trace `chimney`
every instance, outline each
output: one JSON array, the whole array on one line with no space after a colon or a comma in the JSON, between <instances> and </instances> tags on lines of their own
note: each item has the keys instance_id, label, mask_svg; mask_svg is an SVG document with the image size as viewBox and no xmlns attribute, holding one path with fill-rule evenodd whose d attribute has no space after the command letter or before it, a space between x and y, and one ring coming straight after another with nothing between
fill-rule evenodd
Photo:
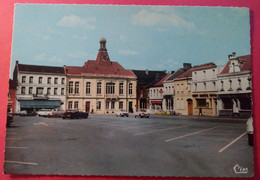
<instances>
[{"instance_id":1,"label":"chimney","mask_svg":"<svg viewBox=\"0 0 260 180\"><path fill-rule=\"evenodd\" d=\"M183 68L186 70L190 69L192 67L191 64L192 63L183 63Z\"/></svg>"}]
</instances>

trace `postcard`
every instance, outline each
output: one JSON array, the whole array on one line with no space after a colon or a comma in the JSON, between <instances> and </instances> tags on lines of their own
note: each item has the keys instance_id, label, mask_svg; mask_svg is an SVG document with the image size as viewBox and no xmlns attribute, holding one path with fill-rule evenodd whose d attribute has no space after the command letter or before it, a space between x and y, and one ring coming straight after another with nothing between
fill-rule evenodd
<instances>
[{"instance_id":1,"label":"postcard","mask_svg":"<svg viewBox=\"0 0 260 180\"><path fill-rule=\"evenodd\" d=\"M253 127L252 66L250 38L250 17L249 8L225 7L110 5L20 4L15 4L7 114L4 174L109 176L204 177L254 177Z\"/></svg>"}]
</instances>

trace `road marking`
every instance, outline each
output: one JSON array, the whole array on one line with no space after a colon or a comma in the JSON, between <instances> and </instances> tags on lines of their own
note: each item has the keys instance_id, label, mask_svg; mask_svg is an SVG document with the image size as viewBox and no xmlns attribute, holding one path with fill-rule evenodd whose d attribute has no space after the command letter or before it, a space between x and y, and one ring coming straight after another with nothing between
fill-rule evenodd
<instances>
[{"instance_id":1,"label":"road marking","mask_svg":"<svg viewBox=\"0 0 260 180\"><path fill-rule=\"evenodd\" d=\"M7 140L20 140L22 138L4 138Z\"/></svg>"},{"instance_id":2,"label":"road marking","mask_svg":"<svg viewBox=\"0 0 260 180\"><path fill-rule=\"evenodd\" d=\"M185 135L170 139L164 141L167 142L179 139L189 136L196 134L200 134L199 133L211 130L216 128L218 127L214 127L210 128L199 131L191 133Z\"/></svg>"},{"instance_id":3,"label":"road marking","mask_svg":"<svg viewBox=\"0 0 260 180\"><path fill-rule=\"evenodd\" d=\"M247 132L245 132L238 137L232 141L227 145L226 146L219 150L219 153L223 152L223 151L233 144L245 135Z\"/></svg>"},{"instance_id":4,"label":"road marking","mask_svg":"<svg viewBox=\"0 0 260 180\"><path fill-rule=\"evenodd\" d=\"M21 147L9 146L5 146L6 148L15 149L28 149L28 147Z\"/></svg>"},{"instance_id":5,"label":"road marking","mask_svg":"<svg viewBox=\"0 0 260 180\"><path fill-rule=\"evenodd\" d=\"M14 163L19 164L32 165L38 165L38 163L28 162L14 161L9 161L7 160L4 162L9 163Z\"/></svg>"},{"instance_id":6,"label":"road marking","mask_svg":"<svg viewBox=\"0 0 260 180\"><path fill-rule=\"evenodd\" d=\"M171 130L175 129L188 127L188 125L184 125L184 126L175 127L163 129L158 130L148 131L140 133L137 133L133 135L136 136L148 134L160 132Z\"/></svg>"},{"instance_id":7,"label":"road marking","mask_svg":"<svg viewBox=\"0 0 260 180\"><path fill-rule=\"evenodd\" d=\"M40 123L33 123L36 125L41 125L39 124L47 126L49 125L43 122L38 122Z\"/></svg>"}]
</instances>

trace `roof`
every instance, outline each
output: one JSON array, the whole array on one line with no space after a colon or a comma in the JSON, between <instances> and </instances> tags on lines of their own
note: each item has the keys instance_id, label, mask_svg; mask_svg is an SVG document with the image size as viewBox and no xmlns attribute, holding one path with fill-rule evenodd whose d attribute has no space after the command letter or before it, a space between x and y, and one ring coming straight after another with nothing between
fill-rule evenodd
<instances>
[{"instance_id":1,"label":"roof","mask_svg":"<svg viewBox=\"0 0 260 180\"><path fill-rule=\"evenodd\" d=\"M237 57L237 58L239 62L241 71L251 71L251 66L252 64L251 59L251 55L244 55L246 56L241 56ZM230 61L228 61L224 67L220 74L225 74L229 73L229 69Z\"/></svg>"},{"instance_id":2,"label":"roof","mask_svg":"<svg viewBox=\"0 0 260 180\"><path fill-rule=\"evenodd\" d=\"M203 65L194 66L192 69L192 71L197 70L206 69L213 68L217 67L215 63L211 62L210 63L202 64Z\"/></svg>"},{"instance_id":3,"label":"roof","mask_svg":"<svg viewBox=\"0 0 260 180\"><path fill-rule=\"evenodd\" d=\"M153 83L152 87L156 87L163 86L163 82L169 77L173 74L166 74L166 75L154 84Z\"/></svg>"},{"instance_id":4,"label":"roof","mask_svg":"<svg viewBox=\"0 0 260 180\"><path fill-rule=\"evenodd\" d=\"M174 80L175 78L181 75L181 74L185 72L185 69L181 68L179 69L170 75L169 78L166 79L166 82Z\"/></svg>"},{"instance_id":5,"label":"roof","mask_svg":"<svg viewBox=\"0 0 260 180\"><path fill-rule=\"evenodd\" d=\"M61 74L65 74L64 68L62 67L49 66L33 65L21 64L17 64L18 66L18 70L23 72L27 72L42 73L48 73Z\"/></svg>"},{"instance_id":6,"label":"roof","mask_svg":"<svg viewBox=\"0 0 260 180\"><path fill-rule=\"evenodd\" d=\"M135 75L136 75L138 84L141 84L148 85L158 81L159 80L167 74L163 71L158 71L142 70L132 70Z\"/></svg>"},{"instance_id":7,"label":"roof","mask_svg":"<svg viewBox=\"0 0 260 180\"><path fill-rule=\"evenodd\" d=\"M68 75L81 75L85 76L102 77L111 77L130 78L136 78L136 77L132 71L124 69L118 62L110 62L109 64L99 63L98 61L94 60L89 60L86 62L85 63L83 67L81 67L65 66L67 76Z\"/></svg>"},{"instance_id":8,"label":"roof","mask_svg":"<svg viewBox=\"0 0 260 180\"><path fill-rule=\"evenodd\" d=\"M183 73L177 77L176 76L175 80L179 80L191 78L192 76L192 68L188 70Z\"/></svg>"}]
</instances>

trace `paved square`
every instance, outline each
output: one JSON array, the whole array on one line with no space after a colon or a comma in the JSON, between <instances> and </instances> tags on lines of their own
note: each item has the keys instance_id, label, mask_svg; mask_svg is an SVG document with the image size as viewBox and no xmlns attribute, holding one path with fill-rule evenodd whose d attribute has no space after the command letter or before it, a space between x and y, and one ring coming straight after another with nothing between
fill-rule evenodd
<instances>
[{"instance_id":1,"label":"paved square","mask_svg":"<svg viewBox=\"0 0 260 180\"><path fill-rule=\"evenodd\" d=\"M249 177L253 176L253 147L249 146L247 142L246 127L246 121L240 120L206 117L172 116L162 116L154 115L149 118L136 118L132 115L129 117L120 117L100 115L90 115L88 119L68 120L69 119L34 117L14 117L13 127L7 128L5 162L5 173L12 174L51 174L74 175L106 175L129 176L165 176L226 177ZM247 172L241 173L237 171L243 167Z\"/></svg>"}]
</instances>

